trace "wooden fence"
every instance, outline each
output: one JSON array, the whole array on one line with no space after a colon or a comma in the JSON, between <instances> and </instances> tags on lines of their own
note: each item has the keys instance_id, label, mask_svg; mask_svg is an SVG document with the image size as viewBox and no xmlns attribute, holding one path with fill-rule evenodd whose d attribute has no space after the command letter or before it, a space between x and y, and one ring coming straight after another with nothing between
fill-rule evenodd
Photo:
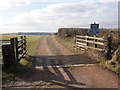
<instances>
[{"instance_id":1,"label":"wooden fence","mask_svg":"<svg viewBox=\"0 0 120 90\"><path fill-rule=\"evenodd\" d=\"M21 36L20 39L18 37L10 38L10 40L0 40L0 41L4 42L2 41L9 41L9 43L5 44L2 45L2 52L3 60L4 64L9 64L7 63L12 64L16 64L23 58L27 51L26 49L27 45L26 47L27 40L26 42L26 36Z\"/></svg>"},{"instance_id":2,"label":"wooden fence","mask_svg":"<svg viewBox=\"0 0 120 90\"><path fill-rule=\"evenodd\" d=\"M107 56L109 56L108 60L110 57L111 59L111 40L112 40L111 36L104 38L106 37L97 37L95 36L91 37L93 36L89 36L85 35L87 36L76 35L76 45L77 49L81 49L84 50L89 49L93 49L98 51L102 51L106 52Z\"/></svg>"}]
</instances>

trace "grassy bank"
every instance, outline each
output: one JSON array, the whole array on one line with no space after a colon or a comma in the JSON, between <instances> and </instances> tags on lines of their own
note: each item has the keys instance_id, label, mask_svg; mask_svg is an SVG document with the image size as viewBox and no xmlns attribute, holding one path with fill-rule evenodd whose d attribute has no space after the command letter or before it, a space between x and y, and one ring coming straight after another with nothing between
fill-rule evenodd
<instances>
[{"instance_id":1,"label":"grassy bank","mask_svg":"<svg viewBox=\"0 0 120 90\"><path fill-rule=\"evenodd\" d=\"M55 39L65 47L72 52L76 53L76 51L74 47L75 47L75 38L63 38L56 35L55 38Z\"/></svg>"},{"instance_id":2,"label":"grassy bank","mask_svg":"<svg viewBox=\"0 0 120 90\"><path fill-rule=\"evenodd\" d=\"M99 65L112 71L118 74L119 72L120 74L120 66L115 64L115 62L111 60L107 61L103 60L104 61L101 61Z\"/></svg>"},{"instance_id":3,"label":"grassy bank","mask_svg":"<svg viewBox=\"0 0 120 90\"><path fill-rule=\"evenodd\" d=\"M19 63L20 64L16 66L12 66L7 69L3 70L2 75L3 83L9 82L10 81L14 81L19 79L24 76L26 76L26 78L31 71L33 73L34 70L31 68L30 67L32 63L32 58L26 55L25 58L21 59ZM43 36L39 35L26 35L27 39L27 54L31 56L34 56L35 52L37 48L37 46L38 40ZM13 37L18 37L19 39L21 35L2 35L2 40L8 40ZM9 42L5 42L3 43L7 43Z\"/></svg>"},{"instance_id":4,"label":"grassy bank","mask_svg":"<svg viewBox=\"0 0 120 90\"><path fill-rule=\"evenodd\" d=\"M71 38L65 38L58 36L60 35L55 35L55 39L60 43L66 48L72 52L76 54L82 54L84 52L78 52L80 51L76 49L75 42L75 37Z\"/></svg>"}]
</instances>

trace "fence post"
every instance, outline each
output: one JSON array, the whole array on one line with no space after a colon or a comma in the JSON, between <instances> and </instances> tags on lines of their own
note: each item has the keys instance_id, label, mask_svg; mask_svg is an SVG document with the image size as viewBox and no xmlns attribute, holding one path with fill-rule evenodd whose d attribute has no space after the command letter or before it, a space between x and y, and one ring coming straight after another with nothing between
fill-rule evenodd
<instances>
[{"instance_id":1,"label":"fence post","mask_svg":"<svg viewBox=\"0 0 120 90\"><path fill-rule=\"evenodd\" d=\"M97 48L97 43L96 45L97 40L95 34L94 37L94 48Z\"/></svg>"},{"instance_id":2,"label":"fence post","mask_svg":"<svg viewBox=\"0 0 120 90\"><path fill-rule=\"evenodd\" d=\"M86 46L88 46L87 38L87 34L85 38L86 42Z\"/></svg>"},{"instance_id":3,"label":"fence post","mask_svg":"<svg viewBox=\"0 0 120 90\"><path fill-rule=\"evenodd\" d=\"M24 44L25 42L24 46L25 46L24 50L26 51L26 36L24 36Z\"/></svg>"},{"instance_id":4,"label":"fence post","mask_svg":"<svg viewBox=\"0 0 120 90\"><path fill-rule=\"evenodd\" d=\"M76 42L75 40L76 46L77 51L79 49L77 41L78 37L78 35L76 35Z\"/></svg>"},{"instance_id":5,"label":"fence post","mask_svg":"<svg viewBox=\"0 0 120 90\"><path fill-rule=\"evenodd\" d=\"M112 37L110 36L108 36L107 41L107 60L110 60L112 58L111 49Z\"/></svg>"},{"instance_id":6,"label":"fence post","mask_svg":"<svg viewBox=\"0 0 120 90\"><path fill-rule=\"evenodd\" d=\"M22 41L23 37L22 35L21 37L21 41L22 39L21 44L23 44L23 40ZM20 52L23 53L23 45L21 47L22 51Z\"/></svg>"},{"instance_id":7,"label":"fence post","mask_svg":"<svg viewBox=\"0 0 120 90\"><path fill-rule=\"evenodd\" d=\"M11 53L11 61L14 65L17 64L16 61L15 48L15 40L16 39L12 38L10 40L11 45L10 43Z\"/></svg>"},{"instance_id":8,"label":"fence post","mask_svg":"<svg viewBox=\"0 0 120 90\"><path fill-rule=\"evenodd\" d=\"M18 39L19 38L15 37L15 49L16 61L18 63L19 56L18 53Z\"/></svg>"}]
</instances>

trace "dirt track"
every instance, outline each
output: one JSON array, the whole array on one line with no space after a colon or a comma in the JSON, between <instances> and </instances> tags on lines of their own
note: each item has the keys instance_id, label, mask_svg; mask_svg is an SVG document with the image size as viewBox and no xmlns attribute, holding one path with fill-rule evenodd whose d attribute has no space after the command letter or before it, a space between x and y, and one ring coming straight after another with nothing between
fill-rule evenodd
<instances>
[{"instance_id":1,"label":"dirt track","mask_svg":"<svg viewBox=\"0 0 120 90\"><path fill-rule=\"evenodd\" d=\"M118 77L111 72L101 68L97 66L97 63L90 59L90 58L83 55L76 55L68 50L55 40L54 36L44 36L44 38L40 39L36 53L35 58L36 62L35 67L35 71L32 76L26 79L24 79L20 81L16 81L13 85L13 86L17 86L18 85L19 87L36 88L117 88L118 86ZM60 51L60 55L55 55L57 54L53 53L51 48L48 44L47 42L49 39L50 41L56 50Z\"/></svg>"}]
</instances>

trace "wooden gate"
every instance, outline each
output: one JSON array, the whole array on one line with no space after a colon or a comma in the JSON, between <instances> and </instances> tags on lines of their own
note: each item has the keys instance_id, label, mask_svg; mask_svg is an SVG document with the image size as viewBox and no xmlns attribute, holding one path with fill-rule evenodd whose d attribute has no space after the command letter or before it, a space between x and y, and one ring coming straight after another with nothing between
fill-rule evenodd
<instances>
[{"instance_id":1,"label":"wooden gate","mask_svg":"<svg viewBox=\"0 0 120 90\"><path fill-rule=\"evenodd\" d=\"M108 57L107 59L110 59L111 57L111 43L112 39L111 36L104 38L106 37L97 37L95 36L91 37L93 36L89 36L85 35L87 36L76 35L76 45L77 49L81 49L84 50L89 49L93 49L98 51L102 51L106 52L106 53Z\"/></svg>"},{"instance_id":2,"label":"wooden gate","mask_svg":"<svg viewBox=\"0 0 120 90\"><path fill-rule=\"evenodd\" d=\"M10 38L10 40L0 40L0 41L4 42L5 41L9 41L9 43L5 44L2 45L2 51L3 61L4 65L6 65L17 64L24 56L27 52L26 47L27 47L26 42L27 44L26 37L27 36L21 36L20 39L18 37Z\"/></svg>"}]
</instances>

